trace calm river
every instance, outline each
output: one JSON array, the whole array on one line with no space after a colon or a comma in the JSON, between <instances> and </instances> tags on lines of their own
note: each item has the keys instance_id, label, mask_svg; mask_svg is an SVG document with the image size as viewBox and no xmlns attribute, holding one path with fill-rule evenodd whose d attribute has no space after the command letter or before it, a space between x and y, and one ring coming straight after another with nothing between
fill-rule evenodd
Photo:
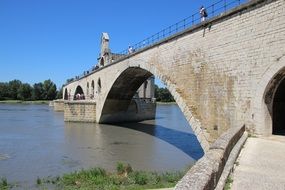
<instances>
[{"instance_id":1,"label":"calm river","mask_svg":"<svg viewBox=\"0 0 285 190\"><path fill-rule=\"evenodd\" d=\"M48 105L42 105L0 104L0 177L6 177L9 182L17 182L21 184L28 184L35 183L37 177L57 176L63 173L69 172L83 168L100 167L110 170L114 170L117 162L120 161L130 163L134 169L143 170L163 171L170 170L180 170L192 164L204 154L197 140L183 115L177 105L157 105L157 119L138 123L132 123L116 125L111 125L80 123L65 123L63 120L63 113L55 112Z\"/></svg>"}]
</instances>

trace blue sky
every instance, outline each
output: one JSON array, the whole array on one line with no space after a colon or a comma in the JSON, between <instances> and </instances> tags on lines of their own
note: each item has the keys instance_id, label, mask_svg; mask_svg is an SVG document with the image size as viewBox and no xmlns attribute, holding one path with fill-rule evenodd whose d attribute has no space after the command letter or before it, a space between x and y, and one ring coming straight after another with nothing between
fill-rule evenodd
<instances>
[{"instance_id":1,"label":"blue sky","mask_svg":"<svg viewBox=\"0 0 285 190\"><path fill-rule=\"evenodd\" d=\"M97 58L99 53L100 39L102 32L108 32L110 37L110 45L112 52L119 52L127 48L129 44L133 44L197 12L202 4L207 6L217 1L203 0L196 1L184 0L145 0L141 1L121 0L111 0L107 1L91 0L0 0L0 82L7 82L11 80L16 79L32 84L50 79L56 83L58 87L65 83L66 79L71 78L90 68L97 63Z\"/></svg>"}]
</instances>

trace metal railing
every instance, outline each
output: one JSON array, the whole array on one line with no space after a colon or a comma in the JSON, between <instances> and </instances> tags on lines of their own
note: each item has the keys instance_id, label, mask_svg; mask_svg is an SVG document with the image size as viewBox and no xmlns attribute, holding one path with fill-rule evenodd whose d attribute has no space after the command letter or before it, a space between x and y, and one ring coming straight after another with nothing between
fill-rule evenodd
<instances>
[{"instance_id":1,"label":"metal railing","mask_svg":"<svg viewBox=\"0 0 285 190\"><path fill-rule=\"evenodd\" d=\"M197 12L186 18L166 28L139 42L135 44L131 45L133 53L147 47L151 46L156 43L174 35L187 29L193 26L202 22L201 19L200 13L198 10ZM231 9L242 4L243 3L249 1L247 0L219 0L219 1L207 7L205 7L208 14L207 20L208 19L214 17L226 12ZM118 53L123 56L119 58L119 59L131 53L128 48Z\"/></svg>"},{"instance_id":2,"label":"metal railing","mask_svg":"<svg viewBox=\"0 0 285 190\"><path fill-rule=\"evenodd\" d=\"M131 51L130 53L128 48L124 50L117 54L117 58L112 61L116 61L120 60L133 53L141 50L142 49L149 47L170 37L189 28L202 22L201 19L200 13L198 10L197 12L186 18L154 34L135 44L131 45L132 49L132 53ZM250 0L220 0L215 3L209 6L205 7L208 15L207 19L213 18L214 17L225 13L231 9L249 1ZM67 84L74 81L78 80L94 72L98 69L98 67L94 67L82 73L82 74L73 78L67 80Z\"/></svg>"}]
</instances>

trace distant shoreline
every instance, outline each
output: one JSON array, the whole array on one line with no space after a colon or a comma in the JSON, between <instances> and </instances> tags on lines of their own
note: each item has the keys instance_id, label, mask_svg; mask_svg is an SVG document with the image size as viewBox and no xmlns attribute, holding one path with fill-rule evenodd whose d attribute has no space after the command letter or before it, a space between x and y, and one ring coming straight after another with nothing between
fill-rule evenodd
<instances>
[{"instance_id":1,"label":"distant shoreline","mask_svg":"<svg viewBox=\"0 0 285 190\"><path fill-rule=\"evenodd\" d=\"M0 104L49 104L50 101L48 100L42 100L30 101L14 100L0 100Z\"/></svg>"}]
</instances>

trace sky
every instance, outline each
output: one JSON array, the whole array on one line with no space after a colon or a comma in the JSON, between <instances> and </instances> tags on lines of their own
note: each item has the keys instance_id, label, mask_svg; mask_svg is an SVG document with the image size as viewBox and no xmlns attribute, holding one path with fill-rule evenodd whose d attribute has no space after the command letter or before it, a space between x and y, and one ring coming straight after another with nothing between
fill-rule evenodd
<instances>
[{"instance_id":1,"label":"sky","mask_svg":"<svg viewBox=\"0 0 285 190\"><path fill-rule=\"evenodd\" d=\"M103 32L107 32L110 37L110 48L113 53L120 52L128 47L129 44L134 44L183 19L199 11L200 5L210 5L218 1L206 0L144 0L140 1L122 0L26 0L0 0L0 82L6 82L17 79L32 85L35 83L50 79L56 83L57 87L61 87L68 79L81 74L96 64L100 48L100 39ZM160 80L155 82L162 86Z\"/></svg>"}]
</instances>

